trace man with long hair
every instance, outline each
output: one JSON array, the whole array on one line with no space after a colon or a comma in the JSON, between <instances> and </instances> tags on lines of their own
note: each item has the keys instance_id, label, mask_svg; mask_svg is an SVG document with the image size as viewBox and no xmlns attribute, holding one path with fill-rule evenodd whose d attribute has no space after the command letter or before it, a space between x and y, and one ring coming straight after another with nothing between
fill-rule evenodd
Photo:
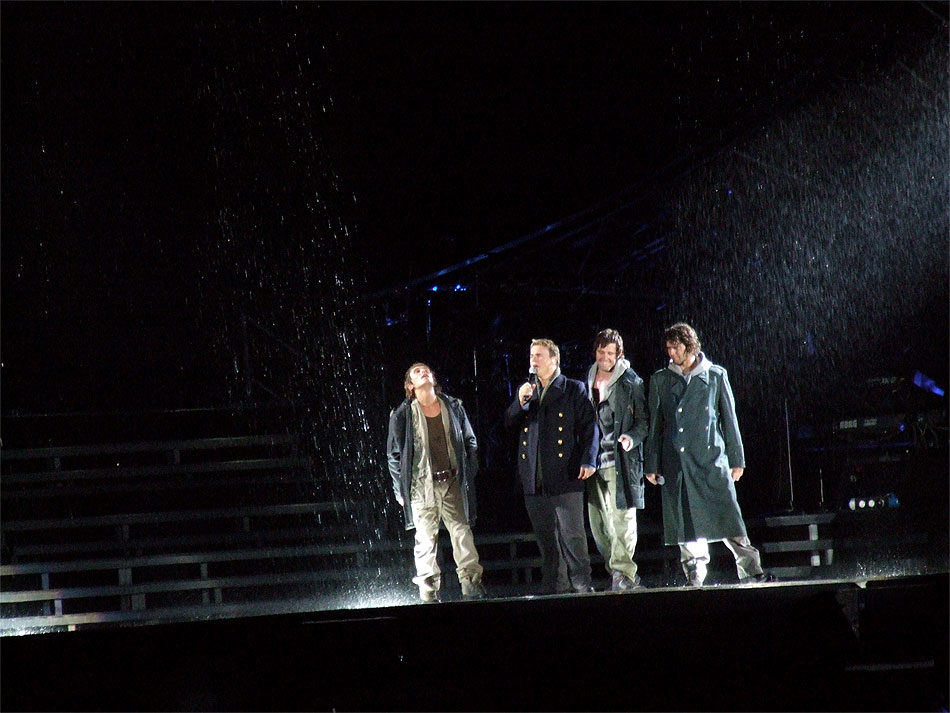
<instances>
[{"instance_id":1,"label":"man with long hair","mask_svg":"<svg viewBox=\"0 0 950 713\"><path fill-rule=\"evenodd\" d=\"M726 370L710 362L703 352L695 329L681 321L664 331L663 345L670 360L668 366L652 375L649 387L650 427L645 449L645 478L655 485L663 475L662 503L665 543L680 546L682 566L690 586L703 586L709 559L708 542L722 541L734 555L740 583L771 581L772 577L763 572L759 551L751 545L737 499L735 485L743 475L745 468L744 449L740 434L733 395Z\"/></svg>"},{"instance_id":2,"label":"man with long hair","mask_svg":"<svg viewBox=\"0 0 950 713\"><path fill-rule=\"evenodd\" d=\"M474 480L478 470L477 441L461 401L443 393L434 373L427 364L417 362L410 366L404 377L406 400L391 413L387 445L388 465L397 502L402 506L407 530L415 528L414 554L416 573L413 582L418 586L421 600L428 603L440 601L441 572L437 559L440 520L449 532L463 597L467 599L478 599L486 596L482 580L483 571L475 545L471 527L476 515Z\"/></svg>"}]
</instances>

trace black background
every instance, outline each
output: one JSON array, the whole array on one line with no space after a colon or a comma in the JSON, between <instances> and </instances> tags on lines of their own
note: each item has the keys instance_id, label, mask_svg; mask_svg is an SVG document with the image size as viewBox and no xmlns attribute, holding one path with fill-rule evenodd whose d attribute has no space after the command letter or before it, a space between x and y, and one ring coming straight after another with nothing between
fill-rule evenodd
<instances>
[{"instance_id":1,"label":"black background","mask_svg":"<svg viewBox=\"0 0 950 713\"><path fill-rule=\"evenodd\" d=\"M293 194L316 184L325 201L313 225L328 217L344 224L354 294L384 291L522 236L674 168L689 168L734 140L810 101L830 82L859 65L871 76L945 24L946 6L927 3L335 4L205 4L5 3L2 8L2 406L5 414L197 407L234 402L231 367L240 347L222 321L220 305L233 297L242 252L219 250L228 239L250 243L289 213L290 239L306 245L308 223ZM449 354L432 348L394 350L382 334L384 384L378 399L385 409L398 399L405 358ZM635 365L645 375L661 362L657 329L673 315L660 314L643 327ZM946 336L945 306L911 332ZM295 139L297 153L275 154L275 130ZM422 339L420 307L399 338ZM224 254L238 262L223 271L209 256ZM475 330L492 323L488 313L477 316ZM454 384L468 398L471 384ZM495 362L484 373L503 374ZM876 361L882 374L894 365Z\"/></svg>"}]
</instances>

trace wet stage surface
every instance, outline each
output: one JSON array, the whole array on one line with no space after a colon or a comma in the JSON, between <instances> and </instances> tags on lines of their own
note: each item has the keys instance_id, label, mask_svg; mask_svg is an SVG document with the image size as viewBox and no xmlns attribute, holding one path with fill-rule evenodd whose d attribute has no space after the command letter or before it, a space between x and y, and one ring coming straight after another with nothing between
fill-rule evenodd
<instances>
[{"instance_id":1,"label":"wet stage surface","mask_svg":"<svg viewBox=\"0 0 950 713\"><path fill-rule=\"evenodd\" d=\"M101 628L3 639L3 710L911 710L946 710L948 681L948 577L945 573L894 578L645 589L632 592L545 596L497 596L513 593L497 588L483 601L275 614L182 623Z\"/></svg>"}]
</instances>

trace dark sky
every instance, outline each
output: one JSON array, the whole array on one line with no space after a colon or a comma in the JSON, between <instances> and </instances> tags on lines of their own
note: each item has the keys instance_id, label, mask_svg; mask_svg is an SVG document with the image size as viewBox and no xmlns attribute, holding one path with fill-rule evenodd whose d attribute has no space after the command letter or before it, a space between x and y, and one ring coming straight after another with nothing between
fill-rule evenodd
<instances>
[{"instance_id":1,"label":"dark sky","mask_svg":"<svg viewBox=\"0 0 950 713\"><path fill-rule=\"evenodd\" d=\"M220 132L220 116L247 110L251 134L296 91L308 96L307 110L286 118L318 130L312 140L334 177L341 208L366 269L369 290L399 284L544 226L665 171L684 167L810 97L853 56L897 51L907 19L934 21L934 5L907 3L354 4L4 3L2 7L2 266L4 410L82 407L61 392L71 383L119 394L132 383L148 383L152 372L199 369L188 361L198 294L190 291L203 269L193 245L220 238L222 197L235 182L220 174L220 160L255 145ZM273 182L285 167L263 154L238 166L264 166ZM236 91L245 76L249 90Z\"/></svg>"},{"instance_id":2,"label":"dark sky","mask_svg":"<svg viewBox=\"0 0 950 713\"><path fill-rule=\"evenodd\" d=\"M331 8L341 30L332 58L339 89L338 108L354 131L341 141L341 169L363 203L362 232L416 249L420 241L435 255L409 267L388 263L395 275L413 276L507 241L583 209L628 186L647 181L670 165L684 166L810 96L835 67L857 51L868 51L869 27L879 36L900 32L899 13L926 13L921 8L841 4L617 3L591 5L525 4L426 5Z\"/></svg>"}]
</instances>

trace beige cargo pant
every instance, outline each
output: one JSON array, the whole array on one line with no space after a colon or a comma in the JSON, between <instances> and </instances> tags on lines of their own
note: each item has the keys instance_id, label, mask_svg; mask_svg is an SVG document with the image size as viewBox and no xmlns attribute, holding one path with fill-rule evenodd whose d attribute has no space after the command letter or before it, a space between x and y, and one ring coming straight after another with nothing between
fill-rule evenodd
<instances>
[{"instance_id":1,"label":"beige cargo pant","mask_svg":"<svg viewBox=\"0 0 950 713\"><path fill-rule=\"evenodd\" d=\"M410 501L415 527L415 541L414 552L416 575L412 580L420 587L420 593L439 590L441 585L441 571L437 561L439 528L440 522L444 522L450 538L463 594L468 592L473 585L481 582L483 571L475 545L472 530L466 518L458 476L446 481L433 483L434 504L426 506L421 499Z\"/></svg>"},{"instance_id":2,"label":"beige cargo pant","mask_svg":"<svg viewBox=\"0 0 950 713\"><path fill-rule=\"evenodd\" d=\"M633 559L637 542L636 508L618 509L616 503L617 469L613 468L600 468L587 480L588 504L588 514L592 533L598 550L603 557L609 573L619 572L634 581L638 567Z\"/></svg>"}]
</instances>

